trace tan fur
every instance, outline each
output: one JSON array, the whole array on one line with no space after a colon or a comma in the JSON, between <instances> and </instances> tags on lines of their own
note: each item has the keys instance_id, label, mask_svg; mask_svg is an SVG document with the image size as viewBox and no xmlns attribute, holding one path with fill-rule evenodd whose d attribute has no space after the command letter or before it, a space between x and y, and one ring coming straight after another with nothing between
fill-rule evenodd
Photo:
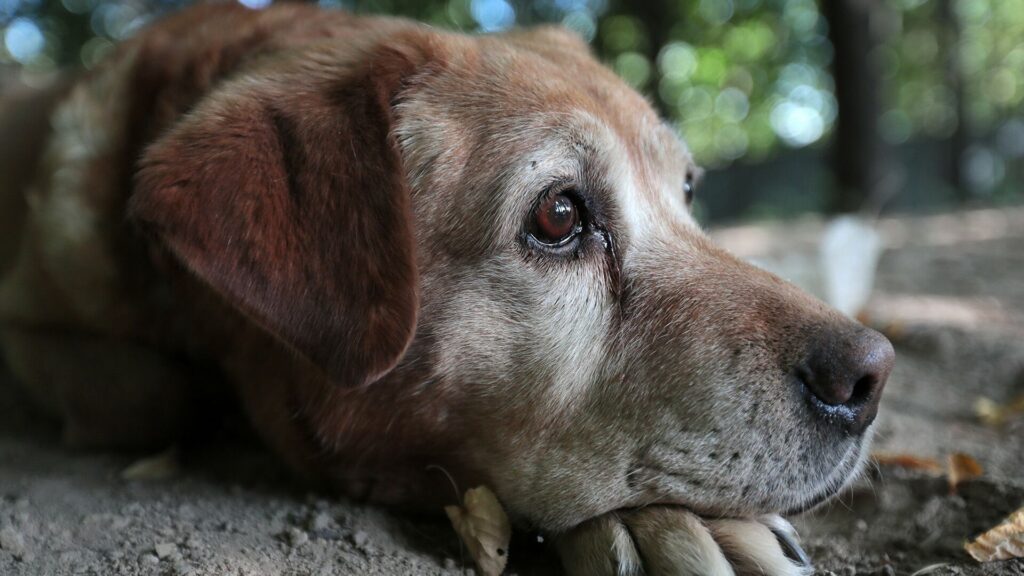
<instances>
[{"instance_id":1,"label":"tan fur","mask_svg":"<svg viewBox=\"0 0 1024 576\"><path fill-rule=\"evenodd\" d=\"M146 29L77 85L51 116L53 129L34 180L12 201L22 206L16 262L0 277L0 340L15 372L40 401L65 420L69 442L89 445L169 442L193 413L231 389L258 433L303 476L376 501L435 507L447 492L427 464L441 464L465 484L490 484L517 522L561 534L567 566L596 566L612 559L629 571L727 573L761 562L769 574L796 574L757 515L803 509L832 495L858 470L869 433L848 434L813 413L792 373L822 341L841 351L861 346L865 330L786 283L712 246L690 215L681 188L696 168L685 146L640 97L595 60L576 37L552 27L488 37L451 34L394 19L361 18L290 4L255 13L233 5L197 7ZM531 242L525 227L540 196L561 182L583 197L589 228L570 254L555 255ZM733 523L705 524L698 516L740 518ZM892 363L880 362L878 391ZM44 366L58 356L64 369Z\"/></svg>"}]
</instances>

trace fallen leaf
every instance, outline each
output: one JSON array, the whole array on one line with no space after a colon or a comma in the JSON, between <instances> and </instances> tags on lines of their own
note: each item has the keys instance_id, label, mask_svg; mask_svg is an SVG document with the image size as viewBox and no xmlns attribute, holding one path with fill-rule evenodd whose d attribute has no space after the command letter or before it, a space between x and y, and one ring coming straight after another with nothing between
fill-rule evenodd
<instances>
[{"instance_id":1,"label":"fallen leaf","mask_svg":"<svg viewBox=\"0 0 1024 576\"><path fill-rule=\"evenodd\" d=\"M177 447L172 447L163 452L136 461L121 472L121 478L127 480L138 480L147 481L168 479L176 475L180 470Z\"/></svg>"},{"instance_id":2,"label":"fallen leaf","mask_svg":"<svg viewBox=\"0 0 1024 576\"><path fill-rule=\"evenodd\" d=\"M975 413L982 422L991 427L999 427L1017 416L1024 416L1024 395L1005 405L1000 405L994 401L985 397L981 397L976 400L974 407Z\"/></svg>"},{"instance_id":3,"label":"fallen leaf","mask_svg":"<svg viewBox=\"0 0 1024 576\"><path fill-rule=\"evenodd\" d=\"M944 470L939 461L932 458L927 458L904 454L873 453L872 457L878 465L893 466L913 470L918 470L928 472L934 474L941 474Z\"/></svg>"},{"instance_id":4,"label":"fallen leaf","mask_svg":"<svg viewBox=\"0 0 1024 576\"><path fill-rule=\"evenodd\" d=\"M1024 558L1024 507L1012 514L998 526L984 533L972 542L965 544L965 550L976 560L980 562L988 562L1020 558Z\"/></svg>"},{"instance_id":5,"label":"fallen leaf","mask_svg":"<svg viewBox=\"0 0 1024 576\"><path fill-rule=\"evenodd\" d=\"M885 321L879 318L872 317L869 313L865 312L856 318L864 325L869 326L878 331L894 342L900 342L904 340L908 333L908 328L905 321L897 320Z\"/></svg>"},{"instance_id":6,"label":"fallen leaf","mask_svg":"<svg viewBox=\"0 0 1024 576\"><path fill-rule=\"evenodd\" d=\"M511 536L511 529L508 517L493 492L483 485L469 490L465 493L462 506L446 506L445 510L456 532L464 543L484 576L499 576L505 568L508 558L508 549Z\"/></svg>"},{"instance_id":7,"label":"fallen leaf","mask_svg":"<svg viewBox=\"0 0 1024 576\"><path fill-rule=\"evenodd\" d=\"M925 576L944 569L949 567L951 565L947 563L935 563L922 568L912 573L911 576Z\"/></svg>"},{"instance_id":8,"label":"fallen leaf","mask_svg":"<svg viewBox=\"0 0 1024 576\"><path fill-rule=\"evenodd\" d=\"M957 488L962 482L979 477L983 474L983 469L979 463L972 457L963 453L953 453L948 456L947 463L947 469L950 492L952 494L956 492Z\"/></svg>"}]
</instances>

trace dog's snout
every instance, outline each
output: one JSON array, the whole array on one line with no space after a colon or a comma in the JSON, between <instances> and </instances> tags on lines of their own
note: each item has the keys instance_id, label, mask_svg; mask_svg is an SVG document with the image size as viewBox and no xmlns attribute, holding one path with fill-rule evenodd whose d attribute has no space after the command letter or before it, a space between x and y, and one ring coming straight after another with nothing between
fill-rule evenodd
<instances>
[{"instance_id":1,"label":"dog's snout","mask_svg":"<svg viewBox=\"0 0 1024 576\"><path fill-rule=\"evenodd\" d=\"M862 329L848 335L837 335L821 339L812 347L806 360L796 370L796 376L809 392L811 407L822 416L841 425L851 434L860 434L872 423L876 415L882 391L894 364L895 353L889 340L874 330Z\"/></svg>"}]
</instances>

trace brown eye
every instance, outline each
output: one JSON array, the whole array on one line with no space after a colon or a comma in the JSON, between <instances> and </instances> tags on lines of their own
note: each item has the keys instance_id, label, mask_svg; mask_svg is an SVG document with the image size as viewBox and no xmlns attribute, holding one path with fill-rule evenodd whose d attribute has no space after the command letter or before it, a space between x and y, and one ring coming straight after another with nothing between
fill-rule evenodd
<instances>
[{"instance_id":1,"label":"brown eye","mask_svg":"<svg viewBox=\"0 0 1024 576\"><path fill-rule=\"evenodd\" d=\"M533 228L532 233L537 240L545 244L557 246L564 244L574 237L581 230L580 223L579 210L574 200L566 194L555 194L544 198L536 208L533 215Z\"/></svg>"}]
</instances>

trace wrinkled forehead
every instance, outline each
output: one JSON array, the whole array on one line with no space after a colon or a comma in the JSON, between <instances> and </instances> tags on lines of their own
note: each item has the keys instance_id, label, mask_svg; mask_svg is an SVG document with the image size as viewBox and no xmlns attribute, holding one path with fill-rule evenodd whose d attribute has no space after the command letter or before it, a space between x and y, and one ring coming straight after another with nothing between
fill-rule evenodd
<instances>
[{"instance_id":1,"label":"wrinkled forehead","mask_svg":"<svg viewBox=\"0 0 1024 576\"><path fill-rule=\"evenodd\" d=\"M692 169L690 156L681 140L656 117L638 117L628 132L619 129L604 116L582 108L569 110L541 112L523 121L527 124L538 122L536 127L525 126L515 134L498 135L488 145L495 150L517 150L501 156L505 166L492 172L501 181L492 183L493 190L506 187L503 214L524 214L543 192L558 183L578 186L600 203L605 212L616 217L631 235L642 234L666 218L690 221L683 194L687 171Z\"/></svg>"}]
</instances>

